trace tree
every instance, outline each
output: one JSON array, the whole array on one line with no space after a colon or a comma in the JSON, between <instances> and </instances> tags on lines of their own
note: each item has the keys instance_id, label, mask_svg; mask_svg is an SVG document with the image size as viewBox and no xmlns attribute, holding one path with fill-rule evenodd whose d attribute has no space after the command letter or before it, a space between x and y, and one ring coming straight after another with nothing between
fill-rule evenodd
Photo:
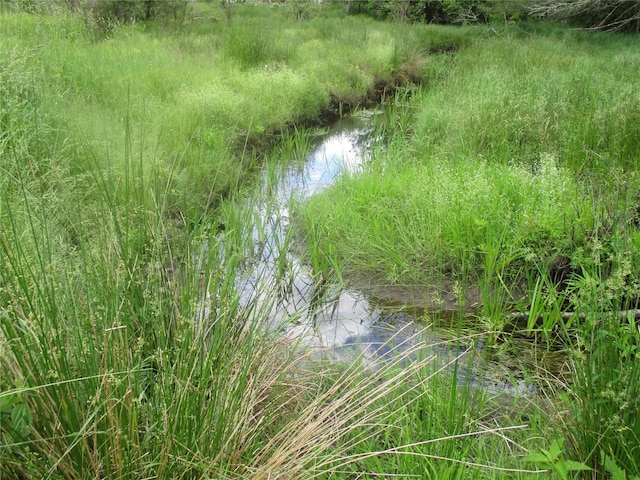
<instances>
[{"instance_id":1,"label":"tree","mask_svg":"<svg viewBox=\"0 0 640 480\"><path fill-rule=\"evenodd\" d=\"M364 14L379 19L392 18L398 21L444 24L487 22L498 19L501 21L505 19L523 18L525 11L524 3L510 0L367 0L369 1L348 2L348 13L353 14Z\"/></svg>"},{"instance_id":2,"label":"tree","mask_svg":"<svg viewBox=\"0 0 640 480\"><path fill-rule=\"evenodd\" d=\"M221 5L225 13L225 16L228 24L231 24L232 22L233 13L232 8L232 4L231 0L221 0Z\"/></svg>"},{"instance_id":3,"label":"tree","mask_svg":"<svg viewBox=\"0 0 640 480\"><path fill-rule=\"evenodd\" d=\"M176 22L182 22L187 12L189 4L189 0L85 0L81 2L85 11L99 26L103 25L107 26L115 24L119 24L158 19L169 20Z\"/></svg>"},{"instance_id":4,"label":"tree","mask_svg":"<svg viewBox=\"0 0 640 480\"><path fill-rule=\"evenodd\" d=\"M635 32L640 32L640 1L636 0L535 0L531 2L529 10L531 15L539 17L565 21L576 26L593 30L601 30Z\"/></svg>"}]
</instances>

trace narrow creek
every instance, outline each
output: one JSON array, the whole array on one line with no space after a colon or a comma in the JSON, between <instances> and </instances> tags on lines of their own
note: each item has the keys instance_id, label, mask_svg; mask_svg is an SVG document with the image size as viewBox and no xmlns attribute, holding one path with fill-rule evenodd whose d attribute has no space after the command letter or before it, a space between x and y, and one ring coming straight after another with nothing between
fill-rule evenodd
<instances>
[{"instance_id":1,"label":"narrow creek","mask_svg":"<svg viewBox=\"0 0 640 480\"><path fill-rule=\"evenodd\" d=\"M318 142L313 146L304 161L283 168L274 174L266 172L251 201L258 226L253 227L251 261L246 263L237 277L236 286L243 307L260 305L259 311L270 310L268 326L301 347L338 361L352 361L358 357L373 366L383 357L421 341L426 355L435 356L440 366L461 357L457 370L458 377L490 392L531 396L537 388L525 380L511 364L519 364L520 358L505 358L505 352L496 355L484 346L482 333L461 337L450 329L426 325L429 319L415 317L406 310L373 300L360 291L337 284L326 286L320 299L311 266L304 263L296 253L291 214L292 202L301 201L329 186L346 170L356 173L366 162L374 139L374 112L365 112L361 115L343 118ZM294 245L284 251L282 245Z\"/></svg>"}]
</instances>

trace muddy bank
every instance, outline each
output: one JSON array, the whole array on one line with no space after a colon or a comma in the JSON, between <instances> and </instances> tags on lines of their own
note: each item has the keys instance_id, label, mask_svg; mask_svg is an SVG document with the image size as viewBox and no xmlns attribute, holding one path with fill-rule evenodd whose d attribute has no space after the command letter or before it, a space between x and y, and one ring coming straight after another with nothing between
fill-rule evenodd
<instances>
[{"instance_id":1,"label":"muddy bank","mask_svg":"<svg viewBox=\"0 0 640 480\"><path fill-rule=\"evenodd\" d=\"M361 276L343 274L349 285L392 306L406 306L426 311L439 312L445 316L457 313L478 313L482 311L484 299L482 289L478 286L472 286L461 289L457 280L450 278L443 278L425 285L391 285L379 274L359 275ZM523 291L515 289L513 303L524 301L527 297Z\"/></svg>"},{"instance_id":2,"label":"muddy bank","mask_svg":"<svg viewBox=\"0 0 640 480\"><path fill-rule=\"evenodd\" d=\"M444 279L436 284L424 285L390 285L381 275L372 274L365 276L345 276L349 284L366 294L379 299L390 306L409 306L415 308L432 311L473 313L482 307L482 293L479 287L465 289L464 295L454 293L456 289L456 282L451 279Z\"/></svg>"}]
</instances>

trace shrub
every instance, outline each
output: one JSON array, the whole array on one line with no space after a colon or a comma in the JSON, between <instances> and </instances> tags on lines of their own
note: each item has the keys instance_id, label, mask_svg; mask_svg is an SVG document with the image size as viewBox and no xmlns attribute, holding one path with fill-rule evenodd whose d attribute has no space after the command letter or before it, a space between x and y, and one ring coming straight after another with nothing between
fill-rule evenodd
<instances>
[{"instance_id":1,"label":"shrub","mask_svg":"<svg viewBox=\"0 0 640 480\"><path fill-rule=\"evenodd\" d=\"M188 0L84 0L79 10L84 16L88 24L94 26L99 32L104 33L108 32L116 25L157 19L182 24L188 11L189 5ZM75 2L73 10L78 10Z\"/></svg>"},{"instance_id":2,"label":"shrub","mask_svg":"<svg viewBox=\"0 0 640 480\"><path fill-rule=\"evenodd\" d=\"M640 3L635 1L621 0L598 1L588 0L535 0L530 7L530 13L540 18L546 18L564 21L579 27L596 30L610 30L632 32L640 32Z\"/></svg>"},{"instance_id":3,"label":"shrub","mask_svg":"<svg viewBox=\"0 0 640 480\"><path fill-rule=\"evenodd\" d=\"M370 0L361 2L350 2L348 10L350 14L363 14L379 19L391 18L401 21L442 24L471 23L479 22L486 23L495 19L516 19L525 16L524 6L520 3L497 0L420 0L416 1L404 0Z\"/></svg>"}]
</instances>

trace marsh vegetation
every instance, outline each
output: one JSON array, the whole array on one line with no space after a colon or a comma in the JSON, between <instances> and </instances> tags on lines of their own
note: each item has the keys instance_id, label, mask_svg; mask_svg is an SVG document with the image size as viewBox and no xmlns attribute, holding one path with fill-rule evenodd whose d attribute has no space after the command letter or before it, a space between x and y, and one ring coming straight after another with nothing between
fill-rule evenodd
<instances>
[{"instance_id":1,"label":"marsh vegetation","mask_svg":"<svg viewBox=\"0 0 640 480\"><path fill-rule=\"evenodd\" d=\"M399 23L347 15L343 5L319 4L196 3L186 10L141 10L131 23L69 11L74 2L3 2L0 7L0 472L1 478L355 478L396 475L406 478L636 478L640 473L639 379L640 217L640 80L637 74L640 52L636 36L578 31L544 22L454 26ZM293 249L320 294L356 286L381 305L395 302L394 313L418 312L416 327L401 349L390 344L374 369L364 355L346 362L327 361L274 327L272 312L290 285ZM265 195L284 169L303 162L331 121L368 108L376 109L366 162L357 171L346 169L330 187L288 203L286 227L277 238L265 238L267 216L255 212L282 209ZM476 387L466 372L504 357L509 364L500 380L536 386L516 394ZM261 287L250 294L239 285L268 245L275 269L251 279ZM446 328L447 360L435 358L423 331ZM300 311L278 319L285 326L301 321ZM557 368L550 372L546 360L553 355Z\"/></svg>"}]
</instances>

